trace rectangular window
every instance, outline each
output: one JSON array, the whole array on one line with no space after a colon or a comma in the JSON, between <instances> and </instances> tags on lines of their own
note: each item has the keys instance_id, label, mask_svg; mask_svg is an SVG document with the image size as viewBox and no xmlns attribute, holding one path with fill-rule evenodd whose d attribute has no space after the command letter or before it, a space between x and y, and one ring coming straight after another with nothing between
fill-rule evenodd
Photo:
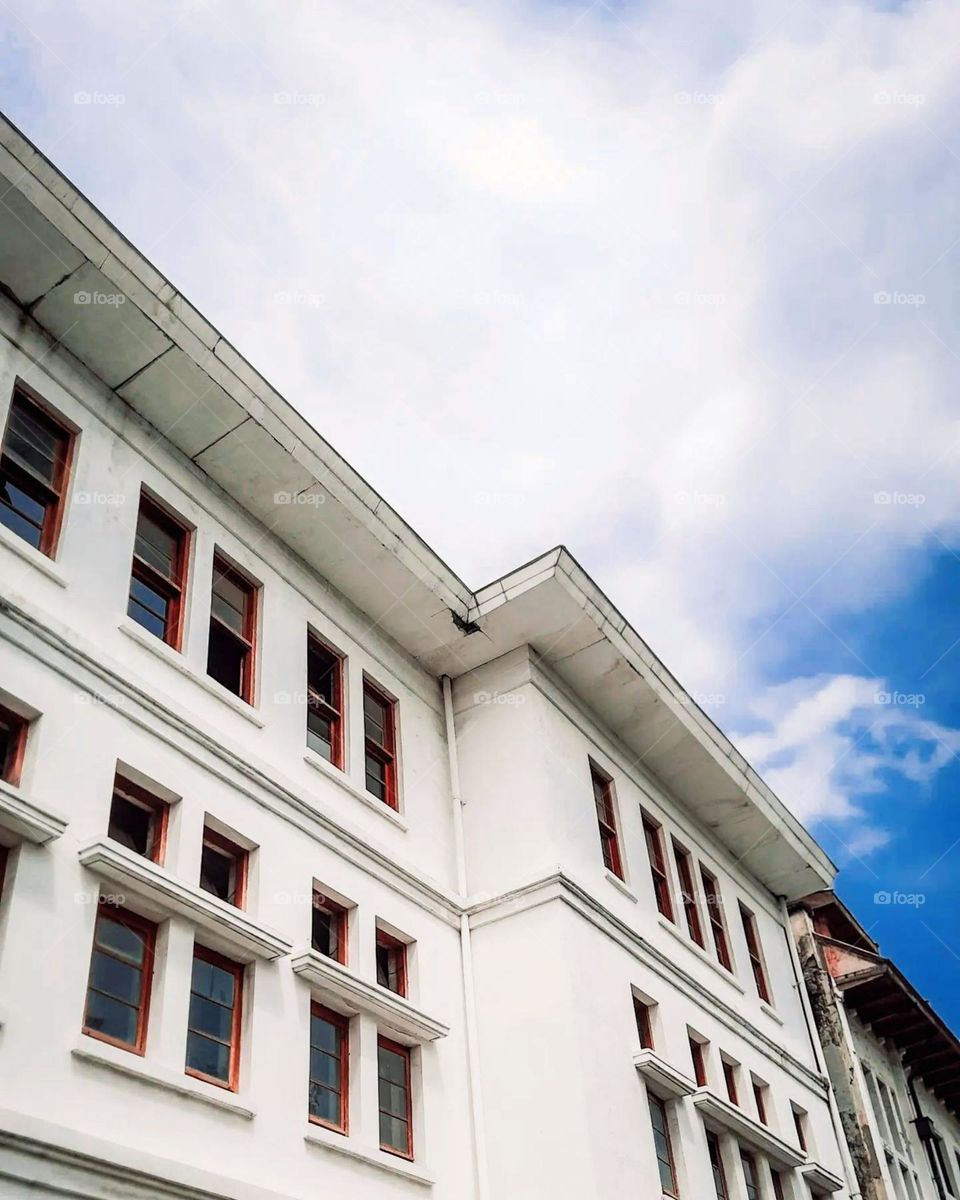
<instances>
[{"instance_id":1,"label":"rectangular window","mask_svg":"<svg viewBox=\"0 0 960 1200\"><path fill-rule=\"evenodd\" d=\"M30 545L49 557L54 555L61 523L74 436L48 409L31 398L20 385L14 391L0 453L0 522Z\"/></svg>"},{"instance_id":2,"label":"rectangular window","mask_svg":"<svg viewBox=\"0 0 960 1200\"><path fill-rule=\"evenodd\" d=\"M892 1140L895 1148L902 1152L903 1148L897 1123L894 1113L890 1091L883 1080L878 1079L881 1098Z\"/></svg>"},{"instance_id":3,"label":"rectangular window","mask_svg":"<svg viewBox=\"0 0 960 1200\"><path fill-rule=\"evenodd\" d=\"M657 907L659 912L670 920L674 921L673 908L668 877L665 864L661 831L660 827L644 815L643 825Z\"/></svg>"},{"instance_id":4,"label":"rectangular window","mask_svg":"<svg viewBox=\"0 0 960 1200\"><path fill-rule=\"evenodd\" d=\"M591 762L590 767L604 866L620 880L624 878L614 804L612 779Z\"/></svg>"},{"instance_id":5,"label":"rectangular window","mask_svg":"<svg viewBox=\"0 0 960 1200\"><path fill-rule=\"evenodd\" d=\"M348 1065L349 1027L347 1018L312 1002L311 1007L309 1093L309 1120L346 1135L348 1127Z\"/></svg>"},{"instance_id":6,"label":"rectangular window","mask_svg":"<svg viewBox=\"0 0 960 1200\"><path fill-rule=\"evenodd\" d=\"M252 706L254 697L255 653L258 588L218 553L214 556L207 673L229 691Z\"/></svg>"},{"instance_id":7,"label":"rectangular window","mask_svg":"<svg viewBox=\"0 0 960 1200\"><path fill-rule=\"evenodd\" d=\"M808 1149L805 1125L806 1119L806 1114L802 1111L791 1105L797 1140L799 1148L806 1154Z\"/></svg>"},{"instance_id":8,"label":"rectangular window","mask_svg":"<svg viewBox=\"0 0 960 1200\"><path fill-rule=\"evenodd\" d=\"M85 1034L141 1054L145 1046L156 929L153 924L123 909L101 907L96 920L83 1026Z\"/></svg>"},{"instance_id":9,"label":"rectangular window","mask_svg":"<svg viewBox=\"0 0 960 1200\"><path fill-rule=\"evenodd\" d=\"M634 994L633 1001L636 1024L640 1042L642 1048L653 1049L655 1045L654 1041L652 1015L652 1005L648 1005Z\"/></svg>"},{"instance_id":10,"label":"rectangular window","mask_svg":"<svg viewBox=\"0 0 960 1200\"><path fill-rule=\"evenodd\" d=\"M406 964L407 948L404 943L378 928L376 935L376 959L377 981L379 985L401 996L407 996L407 973Z\"/></svg>"},{"instance_id":11,"label":"rectangular window","mask_svg":"<svg viewBox=\"0 0 960 1200\"><path fill-rule=\"evenodd\" d=\"M695 891L691 855L686 849L674 840L673 848L681 892L681 899L689 935L696 944L703 947L704 942L699 910Z\"/></svg>"},{"instance_id":12,"label":"rectangular window","mask_svg":"<svg viewBox=\"0 0 960 1200\"><path fill-rule=\"evenodd\" d=\"M239 1069L240 1029L242 1002L243 966L200 946L195 946L192 974L186 1053L186 1073L231 1090L236 1091Z\"/></svg>"},{"instance_id":13,"label":"rectangular window","mask_svg":"<svg viewBox=\"0 0 960 1200\"><path fill-rule=\"evenodd\" d=\"M771 1174L774 1196L774 1200L785 1200L785 1196L783 1186L781 1174L777 1171L771 1170Z\"/></svg>"},{"instance_id":14,"label":"rectangular window","mask_svg":"<svg viewBox=\"0 0 960 1200\"><path fill-rule=\"evenodd\" d=\"M741 1150L741 1157L747 1200L760 1200L760 1195L754 1158L749 1152Z\"/></svg>"},{"instance_id":15,"label":"rectangular window","mask_svg":"<svg viewBox=\"0 0 960 1200\"><path fill-rule=\"evenodd\" d=\"M167 804L140 786L125 778L118 773L115 778L108 827L108 837L138 854L156 863L162 863L165 844L168 808Z\"/></svg>"},{"instance_id":16,"label":"rectangular window","mask_svg":"<svg viewBox=\"0 0 960 1200\"><path fill-rule=\"evenodd\" d=\"M367 791L393 809L398 807L396 783L396 725L395 703L369 681L364 680L363 701L365 737L365 774Z\"/></svg>"},{"instance_id":17,"label":"rectangular window","mask_svg":"<svg viewBox=\"0 0 960 1200\"><path fill-rule=\"evenodd\" d=\"M689 1044L695 1080L699 1087L707 1086L707 1076L704 1045L692 1035L689 1039Z\"/></svg>"},{"instance_id":18,"label":"rectangular window","mask_svg":"<svg viewBox=\"0 0 960 1200\"><path fill-rule=\"evenodd\" d=\"M0 706L0 779L14 787L19 786L28 728L28 721L24 717Z\"/></svg>"},{"instance_id":19,"label":"rectangular window","mask_svg":"<svg viewBox=\"0 0 960 1200\"><path fill-rule=\"evenodd\" d=\"M315 951L340 963L347 964L347 909L315 889L313 893L312 915L311 946Z\"/></svg>"},{"instance_id":20,"label":"rectangular window","mask_svg":"<svg viewBox=\"0 0 960 1200\"><path fill-rule=\"evenodd\" d=\"M177 650L181 648L185 584L189 534L185 526L146 494L141 493L133 556L127 614L140 625Z\"/></svg>"},{"instance_id":21,"label":"rectangular window","mask_svg":"<svg viewBox=\"0 0 960 1200\"><path fill-rule=\"evenodd\" d=\"M752 1086L754 1100L759 1121L764 1125L768 1124L765 1098L766 1086L753 1079Z\"/></svg>"},{"instance_id":22,"label":"rectangular window","mask_svg":"<svg viewBox=\"0 0 960 1200\"><path fill-rule=\"evenodd\" d=\"M307 746L336 767L342 769L344 764L343 745L343 658L313 635L308 633L307 668Z\"/></svg>"},{"instance_id":23,"label":"rectangular window","mask_svg":"<svg viewBox=\"0 0 960 1200\"><path fill-rule=\"evenodd\" d=\"M199 885L205 891L238 908L243 908L245 904L246 881L249 852L224 836L209 828L204 828Z\"/></svg>"},{"instance_id":24,"label":"rectangular window","mask_svg":"<svg viewBox=\"0 0 960 1200\"><path fill-rule=\"evenodd\" d=\"M706 1135L709 1157L717 1200L728 1200L728 1194L719 1140L715 1133L708 1130Z\"/></svg>"},{"instance_id":25,"label":"rectangular window","mask_svg":"<svg viewBox=\"0 0 960 1200\"><path fill-rule=\"evenodd\" d=\"M648 1098L656 1155L658 1164L661 1187L663 1194L673 1197L679 1196L668 1121L665 1105L658 1097L648 1092Z\"/></svg>"},{"instance_id":26,"label":"rectangular window","mask_svg":"<svg viewBox=\"0 0 960 1200\"><path fill-rule=\"evenodd\" d=\"M768 1004L772 1001L766 975L760 945L756 919L754 914L741 903L739 908L753 975L759 997Z\"/></svg>"},{"instance_id":27,"label":"rectangular window","mask_svg":"<svg viewBox=\"0 0 960 1200\"><path fill-rule=\"evenodd\" d=\"M410 1050L381 1036L378 1040L379 1115L380 1145L382 1150L410 1159L413 1155Z\"/></svg>"},{"instance_id":28,"label":"rectangular window","mask_svg":"<svg viewBox=\"0 0 960 1200\"><path fill-rule=\"evenodd\" d=\"M733 971L732 958L730 952L718 882L716 878L701 864L700 872L717 959L722 966L729 971Z\"/></svg>"},{"instance_id":29,"label":"rectangular window","mask_svg":"<svg viewBox=\"0 0 960 1200\"><path fill-rule=\"evenodd\" d=\"M723 1073L727 1094L731 1103L735 1105L739 1105L737 1082L737 1068L733 1063L724 1058L722 1062Z\"/></svg>"}]
</instances>

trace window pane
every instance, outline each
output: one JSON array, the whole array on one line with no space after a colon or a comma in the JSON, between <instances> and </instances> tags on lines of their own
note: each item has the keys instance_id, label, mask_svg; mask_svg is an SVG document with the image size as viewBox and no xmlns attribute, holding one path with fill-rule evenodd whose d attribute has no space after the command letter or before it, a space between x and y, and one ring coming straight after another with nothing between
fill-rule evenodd
<instances>
[{"instance_id":1,"label":"window pane","mask_svg":"<svg viewBox=\"0 0 960 1200\"><path fill-rule=\"evenodd\" d=\"M381 1045L379 1049L379 1073L382 1078L405 1087L406 1081L406 1057L400 1055L386 1047Z\"/></svg>"},{"instance_id":2,"label":"window pane","mask_svg":"<svg viewBox=\"0 0 960 1200\"><path fill-rule=\"evenodd\" d=\"M339 1093L311 1082L309 1086L309 1112L311 1116L330 1124L337 1125L341 1124L341 1099Z\"/></svg>"},{"instance_id":3,"label":"window pane","mask_svg":"<svg viewBox=\"0 0 960 1200\"><path fill-rule=\"evenodd\" d=\"M340 929L343 918L338 914L333 914L315 906L312 915L312 947L320 953L339 961L340 957Z\"/></svg>"},{"instance_id":4,"label":"window pane","mask_svg":"<svg viewBox=\"0 0 960 1200\"><path fill-rule=\"evenodd\" d=\"M364 690L364 703L365 735L380 745L385 745L385 737L388 724L388 708L386 704L368 690Z\"/></svg>"},{"instance_id":5,"label":"window pane","mask_svg":"<svg viewBox=\"0 0 960 1200\"><path fill-rule=\"evenodd\" d=\"M224 1081L229 1081L230 1051L228 1046L193 1032L188 1032L186 1063L188 1068Z\"/></svg>"},{"instance_id":6,"label":"window pane","mask_svg":"<svg viewBox=\"0 0 960 1200\"><path fill-rule=\"evenodd\" d=\"M138 1006L139 1002L142 976L140 969L99 951L94 951L92 958L90 986L116 999Z\"/></svg>"},{"instance_id":7,"label":"window pane","mask_svg":"<svg viewBox=\"0 0 960 1200\"><path fill-rule=\"evenodd\" d=\"M144 807L131 801L119 793L115 793L112 802L108 830L109 837L142 856L148 857L152 850L154 814Z\"/></svg>"},{"instance_id":8,"label":"window pane","mask_svg":"<svg viewBox=\"0 0 960 1200\"><path fill-rule=\"evenodd\" d=\"M311 1014L311 1047L333 1054L338 1054L340 1046L340 1030L331 1022L315 1014Z\"/></svg>"},{"instance_id":9,"label":"window pane","mask_svg":"<svg viewBox=\"0 0 960 1200\"><path fill-rule=\"evenodd\" d=\"M126 925L100 914L97 920L95 934L96 943L137 964L142 964L144 956L144 943L142 935Z\"/></svg>"},{"instance_id":10,"label":"window pane","mask_svg":"<svg viewBox=\"0 0 960 1200\"><path fill-rule=\"evenodd\" d=\"M244 622L250 590L241 586L231 577L222 574L222 569L215 564L214 569L212 596L212 611L216 617L237 633L244 635Z\"/></svg>"},{"instance_id":11,"label":"window pane","mask_svg":"<svg viewBox=\"0 0 960 1200\"><path fill-rule=\"evenodd\" d=\"M86 1026L90 1029L130 1045L136 1044L138 1010L134 1007L97 992L90 990L87 997Z\"/></svg>"},{"instance_id":12,"label":"window pane","mask_svg":"<svg viewBox=\"0 0 960 1200\"><path fill-rule=\"evenodd\" d=\"M336 681L339 664L339 659L324 650L315 642L311 640L308 645L308 687L315 692L332 708L337 708Z\"/></svg>"},{"instance_id":13,"label":"window pane","mask_svg":"<svg viewBox=\"0 0 960 1200\"><path fill-rule=\"evenodd\" d=\"M308 708L307 721L307 743L309 747L328 761L332 761L332 724L328 718L313 708Z\"/></svg>"},{"instance_id":14,"label":"window pane","mask_svg":"<svg viewBox=\"0 0 960 1200\"><path fill-rule=\"evenodd\" d=\"M4 451L49 483L53 483L65 450L65 437L61 431L31 405L26 404L17 397L11 407L9 421L4 442Z\"/></svg>"},{"instance_id":15,"label":"window pane","mask_svg":"<svg viewBox=\"0 0 960 1200\"><path fill-rule=\"evenodd\" d=\"M366 789L377 798L386 801L387 791L386 783L387 777L386 765L377 758L368 754L365 759Z\"/></svg>"},{"instance_id":16,"label":"window pane","mask_svg":"<svg viewBox=\"0 0 960 1200\"><path fill-rule=\"evenodd\" d=\"M193 966L192 991L229 1007L233 1007L235 982L233 974L216 965L195 957Z\"/></svg>"},{"instance_id":17,"label":"window pane","mask_svg":"<svg viewBox=\"0 0 960 1200\"><path fill-rule=\"evenodd\" d=\"M179 536L161 525L148 513L141 508L139 515L135 543L135 552L138 557L153 567L166 578L174 580L176 561L178 556Z\"/></svg>"},{"instance_id":18,"label":"window pane","mask_svg":"<svg viewBox=\"0 0 960 1200\"><path fill-rule=\"evenodd\" d=\"M230 903L235 903L237 870L235 857L205 843L202 849L200 883L202 889Z\"/></svg>"},{"instance_id":19,"label":"window pane","mask_svg":"<svg viewBox=\"0 0 960 1200\"><path fill-rule=\"evenodd\" d=\"M4 477L0 482L0 522L36 549L40 547L43 524L47 506L34 500L8 479Z\"/></svg>"},{"instance_id":20,"label":"window pane","mask_svg":"<svg viewBox=\"0 0 960 1200\"><path fill-rule=\"evenodd\" d=\"M194 993L190 998L189 1026L192 1030L200 1032L222 1041L229 1042L231 1038L233 1008L225 1007Z\"/></svg>"},{"instance_id":21,"label":"window pane","mask_svg":"<svg viewBox=\"0 0 960 1200\"><path fill-rule=\"evenodd\" d=\"M219 625L212 621L210 627L207 668L207 673L234 694L240 696L243 690L243 670L248 652L247 647Z\"/></svg>"},{"instance_id":22,"label":"window pane","mask_svg":"<svg viewBox=\"0 0 960 1200\"><path fill-rule=\"evenodd\" d=\"M406 1154L408 1149L407 1121L380 1112L380 1140L382 1145L387 1145Z\"/></svg>"},{"instance_id":23,"label":"window pane","mask_svg":"<svg viewBox=\"0 0 960 1200\"><path fill-rule=\"evenodd\" d=\"M338 1059L329 1054L317 1049L311 1049L310 1060L310 1080L335 1089L339 1088L340 1068L340 1063Z\"/></svg>"}]
</instances>

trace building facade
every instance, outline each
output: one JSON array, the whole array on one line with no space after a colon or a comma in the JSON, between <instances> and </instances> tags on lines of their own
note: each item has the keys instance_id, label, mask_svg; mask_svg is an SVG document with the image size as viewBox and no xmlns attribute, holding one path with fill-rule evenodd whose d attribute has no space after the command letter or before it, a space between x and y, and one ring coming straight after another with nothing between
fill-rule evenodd
<instances>
[{"instance_id":1,"label":"building facade","mask_svg":"<svg viewBox=\"0 0 960 1200\"><path fill-rule=\"evenodd\" d=\"M831 886L832 864L563 548L475 592L468 588L164 278L7 122L0 127L0 864L0 1195L22 1200L64 1196L244 1200L433 1196L440 1200L581 1200L620 1195L746 1200L848 1199L856 1187L792 935L786 903Z\"/></svg>"}]
</instances>

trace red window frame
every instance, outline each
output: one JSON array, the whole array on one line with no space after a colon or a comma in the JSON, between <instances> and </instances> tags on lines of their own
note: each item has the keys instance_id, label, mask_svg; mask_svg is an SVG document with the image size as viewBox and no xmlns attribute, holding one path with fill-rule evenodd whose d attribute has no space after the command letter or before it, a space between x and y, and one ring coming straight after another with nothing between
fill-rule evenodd
<instances>
[{"instance_id":1,"label":"red window frame","mask_svg":"<svg viewBox=\"0 0 960 1200\"><path fill-rule=\"evenodd\" d=\"M781 1173L771 1168L771 1177L775 1200L784 1200L784 1196Z\"/></svg>"},{"instance_id":2,"label":"red window frame","mask_svg":"<svg viewBox=\"0 0 960 1200\"><path fill-rule=\"evenodd\" d=\"M407 945L399 939L378 928L376 934L377 982L392 992L403 997L407 996L408 979L407 974ZM389 983L384 984L380 981L382 953L388 956L387 977L394 975L397 987L390 987Z\"/></svg>"},{"instance_id":3,"label":"red window frame","mask_svg":"<svg viewBox=\"0 0 960 1200\"><path fill-rule=\"evenodd\" d=\"M664 1186L661 1172L661 1187L663 1195L671 1197L675 1200L679 1197L679 1186L677 1177L675 1156L673 1150L668 1116L665 1102L648 1090L648 1101L651 1113L651 1123L654 1133L662 1133L667 1152L667 1159L661 1158L656 1146L656 1137L654 1137L655 1154L658 1164L658 1174L660 1163L668 1167L671 1183L669 1187ZM663 1128L658 1130L653 1118L654 1110L658 1113Z\"/></svg>"},{"instance_id":4,"label":"red window frame","mask_svg":"<svg viewBox=\"0 0 960 1200\"><path fill-rule=\"evenodd\" d=\"M381 743L371 733L372 728L364 709L365 773L366 777L366 759L371 758L383 765L384 791L383 801L393 810L398 810L396 778L396 702L377 685L365 676L363 687L364 699L369 697L385 708L384 739ZM367 791L375 794L367 783Z\"/></svg>"},{"instance_id":5,"label":"red window frame","mask_svg":"<svg viewBox=\"0 0 960 1200\"><path fill-rule=\"evenodd\" d=\"M312 1018L316 1017L329 1023L337 1029L339 1037L339 1053L337 1060L339 1065L338 1088L340 1114L338 1123L332 1123L317 1116L310 1112L308 1094L308 1120L312 1123L345 1135L349 1132L349 1019L343 1015L329 1009L315 1001L311 1001L311 1028L310 1051L314 1049L312 1038ZM310 1085L314 1082L308 1068L308 1078ZM324 1084L325 1090L334 1091L329 1086Z\"/></svg>"},{"instance_id":6,"label":"red window frame","mask_svg":"<svg viewBox=\"0 0 960 1200\"><path fill-rule=\"evenodd\" d=\"M378 1039L378 1079L382 1078L379 1073L379 1052L381 1048L392 1052L403 1058L405 1065L405 1117L407 1132L407 1142L405 1150L380 1142L380 1150L413 1161L413 1130L412 1107L411 1072L411 1052L409 1047L403 1046L380 1035ZM378 1114L384 1111L378 1107ZM390 1116L396 1115L388 1112Z\"/></svg>"},{"instance_id":7,"label":"red window frame","mask_svg":"<svg viewBox=\"0 0 960 1200\"><path fill-rule=\"evenodd\" d=\"M307 679L307 739L309 747L309 724L311 712L316 712L330 724L330 764L342 770L344 766L343 709L343 672L344 656L310 630L308 636ZM315 685L310 673L311 664L318 655L326 660L325 667L332 673L331 704L327 701ZM313 751L323 757L321 751Z\"/></svg>"},{"instance_id":8,"label":"red window frame","mask_svg":"<svg viewBox=\"0 0 960 1200\"><path fill-rule=\"evenodd\" d=\"M733 974L733 962L730 949L719 886L716 877L701 864L700 872L717 959L724 968Z\"/></svg>"},{"instance_id":9,"label":"red window frame","mask_svg":"<svg viewBox=\"0 0 960 1200\"><path fill-rule=\"evenodd\" d=\"M151 812L151 836L150 852L143 857L161 866L165 857L169 810L168 804L145 788L135 783L120 772L115 775L111 803L111 811L108 820L108 837L112 817L113 803L118 794L128 801Z\"/></svg>"},{"instance_id":10,"label":"red window frame","mask_svg":"<svg viewBox=\"0 0 960 1200\"><path fill-rule=\"evenodd\" d=\"M695 1080L699 1087L707 1086L707 1076L705 1056L703 1043L689 1035L689 1044Z\"/></svg>"},{"instance_id":11,"label":"red window frame","mask_svg":"<svg viewBox=\"0 0 960 1200\"><path fill-rule=\"evenodd\" d=\"M187 525L169 509L142 490L140 497L132 558L129 603L132 599L132 585L136 578L166 598L168 606L163 642L179 652L182 641L191 531ZM175 538L176 545L169 575L165 575L156 567L137 555L137 547L140 519L143 515Z\"/></svg>"},{"instance_id":12,"label":"red window frame","mask_svg":"<svg viewBox=\"0 0 960 1200\"><path fill-rule=\"evenodd\" d=\"M200 945L195 943L193 960L199 959L218 967L233 975L235 981L234 1002L231 1018L230 1048L228 1077L225 1081L185 1065L185 1074L229 1091L236 1092L238 1088L242 1027L244 966ZM188 1014L187 1039L189 1043L190 1027ZM210 1036L199 1029L197 1033L205 1037ZM192 994L192 972L193 964L191 961L191 996Z\"/></svg>"},{"instance_id":13,"label":"red window frame","mask_svg":"<svg viewBox=\"0 0 960 1200\"><path fill-rule=\"evenodd\" d=\"M257 625L260 587L240 569L227 560L219 551L215 551L211 589L210 636L208 643L207 675L213 677L210 667L210 644L215 627L242 648L243 655L241 669L240 690L234 694L229 687L227 690L252 706L254 702L257 644ZM214 614L212 600L217 581L222 578L229 581L245 593L245 604L242 616L242 629L239 633Z\"/></svg>"},{"instance_id":14,"label":"red window frame","mask_svg":"<svg viewBox=\"0 0 960 1200\"><path fill-rule=\"evenodd\" d=\"M804 1125L804 1120L806 1114L791 1105L796 1134L799 1147L804 1153L808 1152L807 1140Z\"/></svg>"},{"instance_id":15,"label":"red window frame","mask_svg":"<svg viewBox=\"0 0 960 1200\"><path fill-rule=\"evenodd\" d=\"M755 983L760 999L768 1004L771 1004L771 996L759 940L759 936L755 914L740 902L739 909L747 946L748 954Z\"/></svg>"},{"instance_id":16,"label":"red window frame","mask_svg":"<svg viewBox=\"0 0 960 1200\"><path fill-rule=\"evenodd\" d=\"M728 1098L732 1104L739 1106L739 1102L736 1073L736 1065L725 1059L722 1059L723 1074Z\"/></svg>"},{"instance_id":17,"label":"red window frame","mask_svg":"<svg viewBox=\"0 0 960 1200\"><path fill-rule=\"evenodd\" d=\"M333 956L329 956L317 948L313 935L313 928L311 926L311 948L325 957L329 957L346 966L348 954L348 929L347 908L332 899L320 890L315 888L312 895L312 912L317 911L322 912L333 918L336 924L337 954Z\"/></svg>"},{"instance_id":18,"label":"red window frame","mask_svg":"<svg viewBox=\"0 0 960 1200\"><path fill-rule=\"evenodd\" d=\"M692 857L689 851L673 838L672 845L681 891L681 902L689 935L694 942L702 948L704 944L703 932L696 895L692 866Z\"/></svg>"},{"instance_id":19,"label":"red window frame","mask_svg":"<svg viewBox=\"0 0 960 1200\"><path fill-rule=\"evenodd\" d=\"M633 1002L636 1025L641 1047L647 1049L655 1049L652 1020L651 1006L635 995L633 995Z\"/></svg>"},{"instance_id":20,"label":"red window frame","mask_svg":"<svg viewBox=\"0 0 960 1200\"><path fill-rule=\"evenodd\" d=\"M44 513L39 532L39 545L35 548L47 557L54 558L63 521L66 494L72 468L77 435L38 393L18 379L14 387L0 450L0 483L9 478L16 486L35 502L44 506ZM46 426L60 442L51 480L45 479L31 467L15 458L8 449L8 436L14 411L17 406L30 412L33 419Z\"/></svg>"},{"instance_id":21,"label":"red window frame","mask_svg":"<svg viewBox=\"0 0 960 1200\"><path fill-rule=\"evenodd\" d=\"M30 721L22 715L0 705L0 725L6 728L10 734L6 755L0 763L0 779L14 787L19 787Z\"/></svg>"},{"instance_id":22,"label":"red window frame","mask_svg":"<svg viewBox=\"0 0 960 1200\"><path fill-rule=\"evenodd\" d=\"M87 987L84 997L84 1014L81 1032L85 1035L142 1056L145 1050L154 964L157 926L151 922L128 910L114 906L101 905L97 912L91 948ZM128 962L97 942L97 927L102 919L111 920L128 928L142 941L144 948L144 957L141 969L140 992L137 1004L137 1029L134 1043L128 1043L90 1027L87 1022L88 1004L92 978L94 953L99 952L123 962Z\"/></svg>"},{"instance_id":23,"label":"red window frame","mask_svg":"<svg viewBox=\"0 0 960 1200\"><path fill-rule=\"evenodd\" d=\"M728 1191L719 1139L712 1130L706 1130L706 1136L709 1160L711 1165L717 1200L728 1200Z\"/></svg>"},{"instance_id":24,"label":"red window frame","mask_svg":"<svg viewBox=\"0 0 960 1200\"><path fill-rule=\"evenodd\" d=\"M614 799L612 778L604 772L591 760L590 768L604 867L622 881L624 875Z\"/></svg>"},{"instance_id":25,"label":"red window frame","mask_svg":"<svg viewBox=\"0 0 960 1200\"><path fill-rule=\"evenodd\" d=\"M234 881L234 899L224 901L241 910L245 908L248 876L249 851L224 835L206 825L203 830L200 877L202 882L203 871L202 864L203 851L209 847L213 851L233 859ZM216 895L212 891L207 894Z\"/></svg>"},{"instance_id":26,"label":"red window frame","mask_svg":"<svg viewBox=\"0 0 960 1200\"><path fill-rule=\"evenodd\" d=\"M671 922L675 922L673 903L663 846L662 827L644 813L642 819L656 903L659 912Z\"/></svg>"},{"instance_id":27,"label":"red window frame","mask_svg":"<svg viewBox=\"0 0 960 1200\"><path fill-rule=\"evenodd\" d=\"M765 1085L760 1084L757 1080L752 1080L752 1088L759 1121L764 1125L768 1125L765 1096Z\"/></svg>"}]
</instances>

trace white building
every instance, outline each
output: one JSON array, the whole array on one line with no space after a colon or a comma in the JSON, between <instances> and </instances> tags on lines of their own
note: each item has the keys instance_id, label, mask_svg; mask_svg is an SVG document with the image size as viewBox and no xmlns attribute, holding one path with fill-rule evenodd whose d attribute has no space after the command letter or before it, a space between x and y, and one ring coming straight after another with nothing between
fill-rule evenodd
<instances>
[{"instance_id":1,"label":"white building","mask_svg":"<svg viewBox=\"0 0 960 1200\"><path fill-rule=\"evenodd\" d=\"M0 904L0 1196L21 1200L67 1196L252 1200L432 1196L439 1200L587 1200L616 1196L798 1200L825 1193L847 1198L850 1173L787 917L786 902L831 885L833 866L565 550L556 549L475 594L96 210L9 124L0 125L0 571L1 839L7 848Z\"/></svg>"}]
</instances>

